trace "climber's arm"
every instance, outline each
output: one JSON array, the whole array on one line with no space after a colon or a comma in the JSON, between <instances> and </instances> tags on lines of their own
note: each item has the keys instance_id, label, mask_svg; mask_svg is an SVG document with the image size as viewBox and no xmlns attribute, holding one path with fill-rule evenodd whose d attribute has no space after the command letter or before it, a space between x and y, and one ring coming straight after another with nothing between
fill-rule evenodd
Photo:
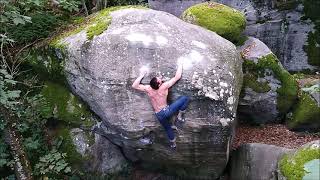
<instances>
[{"instance_id":1,"label":"climber's arm","mask_svg":"<svg viewBox=\"0 0 320 180\"><path fill-rule=\"evenodd\" d=\"M163 84L162 86L166 88L170 88L172 86L181 78L182 74L183 66L182 62L178 62L178 65L176 73L174 77L168 81L164 83Z\"/></svg>"},{"instance_id":2,"label":"climber's arm","mask_svg":"<svg viewBox=\"0 0 320 180\"><path fill-rule=\"evenodd\" d=\"M142 91L146 91L147 87L146 85L140 84L141 80L142 80L146 73L141 74L134 82L133 81L132 88Z\"/></svg>"}]
</instances>

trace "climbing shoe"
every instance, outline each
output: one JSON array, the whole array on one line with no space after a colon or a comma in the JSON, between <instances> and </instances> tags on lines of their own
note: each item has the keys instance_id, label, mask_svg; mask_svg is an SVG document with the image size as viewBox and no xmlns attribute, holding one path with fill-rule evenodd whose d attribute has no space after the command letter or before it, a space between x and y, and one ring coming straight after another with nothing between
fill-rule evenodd
<instances>
[{"instance_id":1,"label":"climbing shoe","mask_svg":"<svg viewBox=\"0 0 320 180\"><path fill-rule=\"evenodd\" d=\"M170 140L170 148L174 150L176 149L176 142L175 141L171 142Z\"/></svg>"},{"instance_id":2,"label":"climbing shoe","mask_svg":"<svg viewBox=\"0 0 320 180\"><path fill-rule=\"evenodd\" d=\"M185 116L185 111L179 111L179 112L177 116L177 120L181 121L182 122L186 121L185 120L185 118L184 114Z\"/></svg>"}]
</instances>

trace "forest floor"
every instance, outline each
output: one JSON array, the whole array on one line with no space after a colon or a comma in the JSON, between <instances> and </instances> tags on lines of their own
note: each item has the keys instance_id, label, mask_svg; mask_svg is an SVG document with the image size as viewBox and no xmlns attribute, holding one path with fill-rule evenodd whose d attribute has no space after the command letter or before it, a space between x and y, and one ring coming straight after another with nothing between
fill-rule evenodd
<instances>
[{"instance_id":1,"label":"forest floor","mask_svg":"<svg viewBox=\"0 0 320 180\"><path fill-rule=\"evenodd\" d=\"M298 132L290 131L285 125L281 124L270 124L263 126L259 126L239 125L236 130L236 134L233 145L234 150L242 144L249 143L260 143L278 146L287 148L292 149L297 148L311 141L318 140L320 139L320 133L314 133Z\"/></svg>"}]
</instances>

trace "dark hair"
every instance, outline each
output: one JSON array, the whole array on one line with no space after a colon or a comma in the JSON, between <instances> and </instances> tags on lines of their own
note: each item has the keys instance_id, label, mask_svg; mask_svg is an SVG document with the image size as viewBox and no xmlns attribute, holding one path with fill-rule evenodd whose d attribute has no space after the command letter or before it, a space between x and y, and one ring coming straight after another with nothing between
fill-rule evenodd
<instances>
[{"instance_id":1,"label":"dark hair","mask_svg":"<svg viewBox=\"0 0 320 180\"><path fill-rule=\"evenodd\" d=\"M159 89L159 84L156 77L153 77L150 82L150 86L154 89L156 90Z\"/></svg>"}]
</instances>

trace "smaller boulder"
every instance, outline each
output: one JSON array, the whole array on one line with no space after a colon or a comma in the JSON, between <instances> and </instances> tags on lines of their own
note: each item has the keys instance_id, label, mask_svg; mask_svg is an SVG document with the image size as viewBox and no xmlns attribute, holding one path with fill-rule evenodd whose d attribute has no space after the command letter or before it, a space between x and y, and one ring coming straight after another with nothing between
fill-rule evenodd
<instances>
[{"instance_id":1,"label":"smaller boulder","mask_svg":"<svg viewBox=\"0 0 320 180\"><path fill-rule=\"evenodd\" d=\"M317 161L319 162L320 160L320 140L316 140L318 141L313 141L306 144L299 148L294 151L285 153L281 158L281 159L278 163L278 179L281 180L288 180L295 179L308 180L311 178L306 178L312 176L317 173L319 173L319 167L317 168L311 168L315 165L320 164L318 163L313 163Z\"/></svg>"},{"instance_id":2,"label":"smaller boulder","mask_svg":"<svg viewBox=\"0 0 320 180\"><path fill-rule=\"evenodd\" d=\"M245 180L256 180L258 176L260 180L276 180L277 178L276 172L277 168L277 163L280 156L285 153L290 151L290 149L279 147L273 145L269 145L256 143L248 143L250 144L245 144L241 146L236 150L232 154L231 158L231 162L230 179Z\"/></svg>"},{"instance_id":3,"label":"smaller boulder","mask_svg":"<svg viewBox=\"0 0 320 180\"><path fill-rule=\"evenodd\" d=\"M298 86L297 82L291 74L283 68L281 64L277 58L265 44L258 39L251 37L250 36L243 46L239 47L239 49L244 60L243 66L244 78L238 109L238 114L240 119L248 122L254 124L276 123L280 123L282 119L294 104L297 98Z\"/></svg>"},{"instance_id":4,"label":"smaller boulder","mask_svg":"<svg viewBox=\"0 0 320 180\"><path fill-rule=\"evenodd\" d=\"M216 33L225 38L233 42L238 42L241 34L244 30L246 26L246 19L243 13L237 10L222 4L217 3L213 2L207 2L192 6L182 13L181 18L187 22L198 25Z\"/></svg>"}]
</instances>

